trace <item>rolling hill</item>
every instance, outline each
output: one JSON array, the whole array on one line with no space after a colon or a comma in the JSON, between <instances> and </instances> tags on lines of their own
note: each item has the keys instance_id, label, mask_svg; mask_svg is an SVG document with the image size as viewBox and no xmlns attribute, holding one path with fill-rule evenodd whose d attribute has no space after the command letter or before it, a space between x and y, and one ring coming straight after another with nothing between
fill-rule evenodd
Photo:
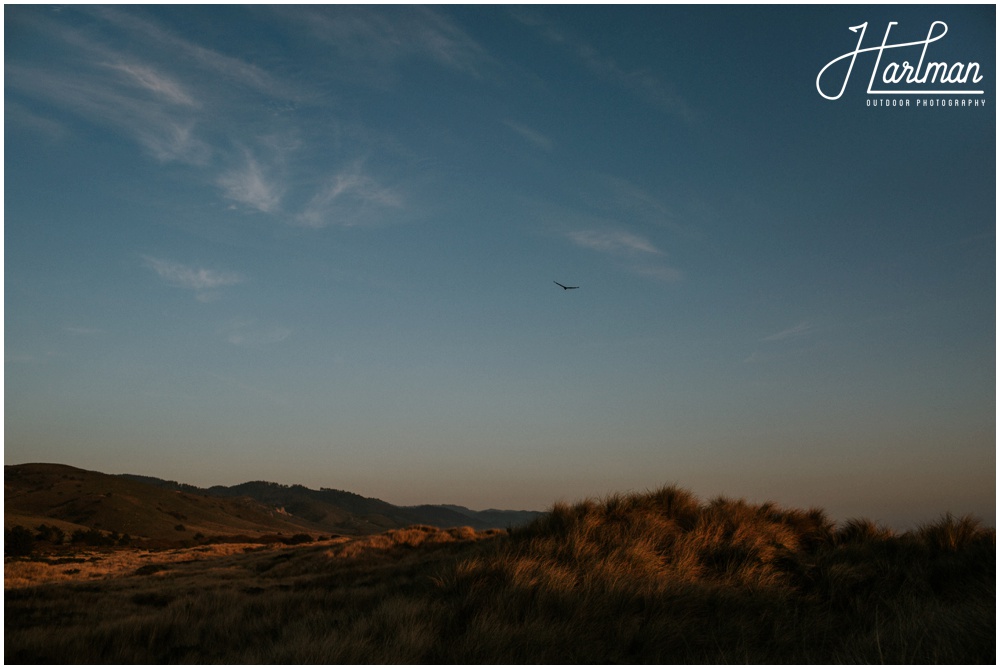
<instances>
[{"instance_id":1,"label":"rolling hill","mask_svg":"<svg viewBox=\"0 0 1000 669\"><path fill-rule=\"evenodd\" d=\"M304 533L362 535L418 524L446 527L468 526L479 530L521 525L542 514L528 511L472 511L463 507L430 505L402 507L349 492L327 488L315 490L302 486L260 481L248 482L237 485L202 488L149 476L127 474L111 475L58 464L5 465L5 526L22 525L33 529L42 523L59 527L65 532L93 529L161 541L181 541L204 537L241 535L252 536Z\"/></svg>"},{"instance_id":2,"label":"rolling hill","mask_svg":"<svg viewBox=\"0 0 1000 669\"><path fill-rule=\"evenodd\" d=\"M56 525L68 533L77 529L93 529L160 541L192 540L198 534L209 536L242 534L255 537L264 534L318 532L324 529L319 525L283 514L260 503L246 498L214 498L182 490L171 490L120 477L57 464L25 464L5 467L5 526L22 525L33 529L40 524Z\"/></svg>"},{"instance_id":3,"label":"rolling hill","mask_svg":"<svg viewBox=\"0 0 1000 669\"><path fill-rule=\"evenodd\" d=\"M536 511L516 511L492 509L477 511L456 505L437 505L397 506L376 498L365 497L355 493L324 487L317 490L300 485L287 485L264 481L254 481L231 486L216 486L202 488L151 477L125 474L120 476L154 485L212 497L252 499L289 516L317 524L330 531L346 534L366 534L414 524L423 524L438 527L468 526L481 530L519 526L530 522L542 514Z\"/></svg>"}]
</instances>

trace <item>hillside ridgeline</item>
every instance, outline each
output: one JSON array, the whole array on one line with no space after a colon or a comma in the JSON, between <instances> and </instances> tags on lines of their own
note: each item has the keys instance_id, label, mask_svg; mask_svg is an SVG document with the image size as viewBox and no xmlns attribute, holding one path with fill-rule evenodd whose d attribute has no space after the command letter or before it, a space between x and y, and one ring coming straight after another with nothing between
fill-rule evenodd
<instances>
[{"instance_id":1,"label":"hillside ridgeline","mask_svg":"<svg viewBox=\"0 0 1000 669\"><path fill-rule=\"evenodd\" d=\"M303 486L257 481L231 486L215 486L206 489L147 476L105 474L58 464L5 465L5 528L19 525L33 531L42 526L56 529L67 537L76 532L106 533L163 544L181 544L229 537L292 536L305 533L310 536L372 534L416 524L444 527L467 526L477 529L503 528L530 521L541 513L517 511L474 511L452 506L399 507L380 500L333 489L312 490Z\"/></svg>"}]
</instances>

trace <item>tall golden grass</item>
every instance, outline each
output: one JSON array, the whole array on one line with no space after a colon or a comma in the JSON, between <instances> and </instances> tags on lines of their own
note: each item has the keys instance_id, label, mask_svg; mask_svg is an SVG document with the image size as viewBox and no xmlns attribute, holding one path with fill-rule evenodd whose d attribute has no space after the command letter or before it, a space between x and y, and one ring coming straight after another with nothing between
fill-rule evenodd
<instances>
[{"instance_id":1,"label":"tall golden grass","mask_svg":"<svg viewBox=\"0 0 1000 669\"><path fill-rule=\"evenodd\" d=\"M508 532L477 532L468 528L448 530L419 526L374 536L220 554L206 553L116 575L5 589L5 658L6 662L173 663L995 663L995 532L970 518L947 517L902 535L860 518L837 526L820 510L794 510L724 498L702 503L685 490L668 487L651 492L559 505L531 525Z\"/></svg>"}]
</instances>

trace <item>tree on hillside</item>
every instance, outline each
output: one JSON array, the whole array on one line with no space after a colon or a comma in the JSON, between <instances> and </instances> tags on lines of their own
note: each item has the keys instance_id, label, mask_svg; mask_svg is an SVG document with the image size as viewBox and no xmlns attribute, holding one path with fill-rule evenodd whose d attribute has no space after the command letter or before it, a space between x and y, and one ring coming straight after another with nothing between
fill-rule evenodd
<instances>
[{"instance_id":1,"label":"tree on hillside","mask_svg":"<svg viewBox=\"0 0 1000 669\"><path fill-rule=\"evenodd\" d=\"M37 540L49 542L55 544L62 544L65 538L65 532L61 529L55 526L50 526L45 524L41 524L36 528L38 533L35 537Z\"/></svg>"},{"instance_id":2,"label":"tree on hillside","mask_svg":"<svg viewBox=\"0 0 1000 669\"><path fill-rule=\"evenodd\" d=\"M30 530L20 525L17 525L12 528L5 530L4 547L6 556L22 556L30 554L34 547L34 536Z\"/></svg>"}]
</instances>

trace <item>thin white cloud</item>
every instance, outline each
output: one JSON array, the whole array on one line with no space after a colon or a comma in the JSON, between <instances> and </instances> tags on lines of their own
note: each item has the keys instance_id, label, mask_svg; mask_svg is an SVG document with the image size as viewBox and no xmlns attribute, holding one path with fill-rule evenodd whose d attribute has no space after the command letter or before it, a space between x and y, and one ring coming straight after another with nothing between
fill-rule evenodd
<instances>
[{"instance_id":1,"label":"thin white cloud","mask_svg":"<svg viewBox=\"0 0 1000 669\"><path fill-rule=\"evenodd\" d=\"M144 255L142 259L146 267L151 270L162 280L169 285L180 288L195 291L195 297L200 301L209 301L215 299L218 295L215 291L220 288L245 282L245 278L238 273L191 267L176 262Z\"/></svg>"},{"instance_id":2,"label":"thin white cloud","mask_svg":"<svg viewBox=\"0 0 1000 669\"><path fill-rule=\"evenodd\" d=\"M13 115L55 135L60 125L38 121L38 109L53 109L132 139L146 154L163 163L181 162L199 169L192 176L215 189L219 197L246 211L267 213L277 221L313 227L365 225L381 221L386 213L403 207L400 189L358 163L317 182L315 147L330 145L365 156L374 150L398 156L403 152L390 137L376 137L365 127L344 132L334 117L320 132L291 113L305 96L295 84L271 75L260 67L197 45L137 11L108 7L84 7L72 10L87 18L88 29L56 20L40 12L26 13L33 29L66 57L61 61L26 59L5 64L6 85ZM336 24L349 38L343 47L397 64L413 58L428 59L450 69L474 71L486 54L461 29L433 11L416 8L393 11L367 8L291 9L265 10L321 19L318 25ZM312 85L311 105L323 105L323 84ZM201 293L198 299L212 299L212 295ZM66 133L76 128L67 122Z\"/></svg>"},{"instance_id":3,"label":"thin white cloud","mask_svg":"<svg viewBox=\"0 0 1000 669\"><path fill-rule=\"evenodd\" d=\"M9 62L6 66L6 84L10 91L36 99L79 116L95 124L122 131L129 135L161 162L178 161L200 166L206 164L212 152L207 143L195 136L193 130L199 118L196 114L203 105L195 91L170 70L175 66L174 53L169 53L156 65L147 60L158 56L149 53L142 59L107 45L118 41L97 39L94 34L106 28L100 21L92 22L91 30L84 30L46 17L40 13L24 13L19 17L30 30L48 37L56 50L69 49L62 60L48 60L42 65L28 65L21 62ZM89 8L79 10L91 14Z\"/></svg>"},{"instance_id":4,"label":"thin white cloud","mask_svg":"<svg viewBox=\"0 0 1000 669\"><path fill-rule=\"evenodd\" d=\"M222 190L225 197L262 212L271 213L277 210L283 195L283 189L276 181L269 179L264 170L252 154L245 152L244 161L241 167L225 173L218 178L217 184Z\"/></svg>"},{"instance_id":5,"label":"thin white cloud","mask_svg":"<svg viewBox=\"0 0 1000 669\"><path fill-rule=\"evenodd\" d=\"M521 8L511 9L512 16L518 21L532 29L543 38L571 52L584 66L601 79L625 89L645 100L651 105L689 121L695 117L690 106L671 86L646 69L631 70L623 68L613 59L604 55L589 43L569 30L546 19L534 12Z\"/></svg>"},{"instance_id":6,"label":"thin white cloud","mask_svg":"<svg viewBox=\"0 0 1000 669\"><path fill-rule=\"evenodd\" d=\"M667 217L671 211L662 201L631 181L620 177L605 174L602 178L613 195L617 203L627 209L645 213L650 216L657 217Z\"/></svg>"},{"instance_id":7,"label":"thin white cloud","mask_svg":"<svg viewBox=\"0 0 1000 669\"><path fill-rule=\"evenodd\" d=\"M623 230L577 230L567 233L568 238L579 246L602 252L616 254L662 254L653 244L644 238Z\"/></svg>"},{"instance_id":8,"label":"thin white cloud","mask_svg":"<svg viewBox=\"0 0 1000 669\"><path fill-rule=\"evenodd\" d=\"M381 86L397 76L395 69L398 65L418 59L429 60L451 70L478 77L483 65L490 60L483 48L458 26L437 12L423 7L398 7L390 8L342 6L277 9L279 15L310 30L313 36L329 44L336 51L336 57L331 59L331 68L340 63L348 65L339 70L340 75L363 80L372 85Z\"/></svg>"},{"instance_id":9,"label":"thin white cloud","mask_svg":"<svg viewBox=\"0 0 1000 669\"><path fill-rule=\"evenodd\" d=\"M679 223L673 210L661 197L626 179L611 175L598 175L600 185L597 191L603 200L614 206L617 216L627 215L629 220L638 220L647 225L653 225L667 229L674 233L688 238L697 237L697 233Z\"/></svg>"},{"instance_id":10,"label":"thin white cloud","mask_svg":"<svg viewBox=\"0 0 1000 669\"><path fill-rule=\"evenodd\" d=\"M618 259L628 271L641 276L667 282L677 282L683 278L683 272L665 262L665 254L651 242L643 237L620 229L588 229L571 231L566 235L572 242L584 248L607 254Z\"/></svg>"},{"instance_id":11,"label":"thin white cloud","mask_svg":"<svg viewBox=\"0 0 1000 669\"><path fill-rule=\"evenodd\" d=\"M348 227L370 223L377 212L402 207L402 198L396 191L383 185L365 171L362 164L358 162L342 170L329 179L326 184L308 203L298 217L299 222L310 227L324 227L330 225Z\"/></svg>"},{"instance_id":12,"label":"thin white cloud","mask_svg":"<svg viewBox=\"0 0 1000 669\"><path fill-rule=\"evenodd\" d=\"M51 141L62 138L66 133L65 125L52 119L37 113L20 104L5 100L4 109L4 118L5 124L15 124L22 129L36 133Z\"/></svg>"},{"instance_id":13,"label":"thin white cloud","mask_svg":"<svg viewBox=\"0 0 1000 669\"><path fill-rule=\"evenodd\" d=\"M780 341L803 336L811 334L817 330L817 327L806 321L787 329L762 338L761 341Z\"/></svg>"},{"instance_id":14,"label":"thin white cloud","mask_svg":"<svg viewBox=\"0 0 1000 669\"><path fill-rule=\"evenodd\" d=\"M264 188L264 171L250 164L222 174L211 159L221 157L224 166L231 146L242 146L248 143L244 124L233 120L238 109L289 109L297 95L290 86L256 66L197 45L136 14L109 7L83 7L75 11L85 13L91 28L86 31L45 17L41 13L25 14L27 22L37 33L47 35L57 48L69 49L63 65L49 61L40 64L8 63L5 68L8 90L39 100L90 121L128 135L160 162L182 162L212 170L204 176L207 181L223 188L224 195L264 211L272 210L281 191ZM142 59L135 56L128 48L111 45L142 42Z\"/></svg>"},{"instance_id":15,"label":"thin white cloud","mask_svg":"<svg viewBox=\"0 0 1000 669\"><path fill-rule=\"evenodd\" d=\"M601 254L622 270L643 277L666 283L674 283L684 279L684 272L672 264L668 254L649 238L631 231L621 222L628 213L612 207L607 212L608 216L594 215L595 207L588 194L584 198L584 206L570 207L548 201L532 201L530 206L543 234L563 239L582 249ZM614 199L607 195L606 185L599 182L588 192L604 202ZM641 222L644 227L648 224Z\"/></svg>"},{"instance_id":16,"label":"thin white cloud","mask_svg":"<svg viewBox=\"0 0 1000 669\"><path fill-rule=\"evenodd\" d=\"M536 146L546 151L551 151L553 147L553 142L549 137L535 130L524 125L508 119L503 121L505 125L516 133Z\"/></svg>"},{"instance_id":17,"label":"thin white cloud","mask_svg":"<svg viewBox=\"0 0 1000 669\"><path fill-rule=\"evenodd\" d=\"M261 68L238 59L201 46L179 36L153 22L110 7L99 7L93 9L100 17L139 38L150 41L166 49L177 58L181 58L224 78L228 83L269 95L279 97L294 97L290 87Z\"/></svg>"},{"instance_id":18,"label":"thin white cloud","mask_svg":"<svg viewBox=\"0 0 1000 669\"><path fill-rule=\"evenodd\" d=\"M755 350L742 362L750 364L763 364L791 356L797 356L802 355L811 350L819 343L816 339L809 338L822 329L809 321L803 321L791 327L761 338L757 341L767 343L762 350Z\"/></svg>"},{"instance_id":19,"label":"thin white cloud","mask_svg":"<svg viewBox=\"0 0 1000 669\"><path fill-rule=\"evenodd\" d=\"M485 53L478 43L460 28L443 16L427 8L417 7L416 20L408 20L403 26L414 28L415 42L418 50L422 51L438 62L452 69L477 75L480 62L485 57Z\"/></svg>"},{"instance_id":20,"label":"thin white cloud","mask_svg":"<svg viewBox=\"0 0 1000 669\"><path fill-rule=\"evenodd\" d=\"M204 165L209 159L212 153L212 148L195 135L193 122L181 123L165 120L157 126L151 127L135 127L134 132L137 140L158 160L162 162L178 161L198 165Z\"/></svg>"},{"instance_id":21,"label":"thin white cloud","mask_svg":"<svg viewBox=\"0 0 1000 669\"><path fill-rule=\"evenodd\" d=\"M114 63L108 63L107 67L124 73L129 81L139 87L156 95L169 103L186 106L199 106L198 102L185 89L181 84L167 75L148 66L134 62L121 61Z\"/></svg>"},{"instance_id":22,"label":"thin white cloud","mask_svg":"<svg viewBox=\"0 0 1000 669\"><path fill-rule=\"evenodd\" d=\"M93 123L124 131L160 161L178 161L198 165L205 164L212 153L211 148L194 134L195 119L189 114L166 108L162 100L135 92L131 87L123 87L116 80L92 71L54 73L42 68L9 64L6 68L6 83L11 89L65 109Z\"/></svg>"}]
</instances>

